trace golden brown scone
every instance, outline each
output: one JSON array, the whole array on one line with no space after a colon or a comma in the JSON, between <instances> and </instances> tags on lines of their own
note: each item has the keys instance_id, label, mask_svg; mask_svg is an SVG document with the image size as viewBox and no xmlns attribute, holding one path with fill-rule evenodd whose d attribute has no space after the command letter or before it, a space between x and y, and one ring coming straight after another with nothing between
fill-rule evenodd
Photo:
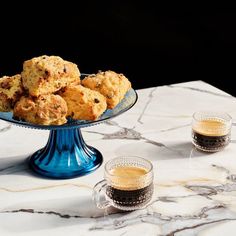
<instances>
[{"instance_id":1,"label":"golden brown scone","mask_svg":"<svg viewBox=\"0 0 236 236\"><path fill-rule=\"evenodd\" d=\"M74 86L70 86L63 89L64 90L59 93L63 97L67 104L68 109L68 113L67 115L74 119L85 120L95 120L106 110L107 106L105 97L103 95L96 91L91 90L80 85L76 85Z\"/></svg>"},{"instance_id":2,"label":"golden brown scone","mask_svg":"<svg viewBox=\"0 0 236 236\"><path fill-rule=\"evenodd\" d=\"M0 112L8 112L12 110L16 101L17 101L23 92L23 88L20 74L16 74L18 75L10 76L4 76L1 78L0 79Z\"/></svg>"},{"instance_id":3,"label":"golden brown scone","mask_svg":"<svg viewBox=\"0 0 236 236\"><path fill-rule=\"evenodd\" d=\"M43 55L45 56L36 57L26 61L23 64L23 70L21 74L24 88L29 91L30 96L36 96L53 93L59 90L64 87L69 85L74 82L80 83L80 72L76 64L66 61L61 58L57 56L49 56Z\"/></svg>"},{"instance_id":4,"label":"golden brown scone","mask_svg":"<svg viewBox=\"0 0 236 236\"><path fill-rule=\"evenodd\" d=\"M28 97L22 96L21 98L16 104L13 111L13 116L18 119L26 121L31 123L43 125L59 125L63 124L67 122L66 117L67 111L67 107L66 103L64 99L58 95L54 95L52 94L50 95L42 95L38 97Z\"/></svg>"},{"instance_id":5,"label":"golden brown scone","mask_svg":"<svg viewBox=\"0 0 236 236\"><path fill-rule=\"evenodd\" d=\"M129 80L122 74L119 74L113 71L108 70L110 71L100 72L96 74L88 76L81 81L82 85L91 89L99 92L106 97L107 103L109 109L113 109L124 97L127 91L131 88L131 84Z\"/></svg>"}]
</instances>

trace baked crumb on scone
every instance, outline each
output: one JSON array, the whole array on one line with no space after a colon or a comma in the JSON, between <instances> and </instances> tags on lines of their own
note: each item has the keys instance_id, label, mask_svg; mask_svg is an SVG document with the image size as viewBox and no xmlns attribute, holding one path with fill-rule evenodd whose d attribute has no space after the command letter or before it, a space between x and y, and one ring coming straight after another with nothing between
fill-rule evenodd
<instances>
[{"instance_id":1,"label":"baked crumb on scone","mask_svg":"<svg viewBox=\"0 0 236 236\"><path fill-rule=\"evenodd\" d=\"M36 96L48 94L53 93L73 83L80 83L80 72L76 64L62 59L61 57L55 56L49 56L43 55L45 56L36 57L26 61L23 63L22 80L24 88L29 91L30 96Z\"/></svg>"},{"instance_id":2,"label":"baked crumb on scone","mask_svg":"<svg viewBox=\"0 0 236 236\"><path fill-rule=\"evenodd\" d=\"M67 112L67 107L66 103L64 99L58 95L55 95L51 94L49 95L42 95L38 97L30 97L22 96L18 102L16 104L14 108L13 113L14 118L36 124L45 125L61 125L67 122L66 116Z\"/></svg>"},{"instance_id":3,"label":"baked crumb on scone","mask_svg":"<svg viewBox=\"0 0 236 236\"><path fill-rule=\"evenodd\" d=\"M99 72L96 74L90 75L86 77L81 81L82 85L86 87L99 92L106 97L107 105L109 109L113 109L124 97L127 92L131 87L131 83L130 82L123 74L119 74L113 71L109 70L104 72Z\"/></svg>"},{"instance_id":4,"label":"baked crumb on scone","mask_svg":"<svg viewBox=\"0 0 236 236\"><path fill-rule=\"evenodd\" d=\"M12 76L4 76L0 78L0 112L8 112L12 110L14 106L14 105L19 98L23 92L23 88L21 80L21 75L19 74Z\"/></svg>"},{"instance_id":5,"label":"baked crumb on scone","mask_svg":"<svg viewBox=\"0 0 236 236\"><path fill-rule=\"evenodd\" d=\"M69 86L61 90L59 94L63 97L67 104L68 110L68 111L67 115L73 119L84 120L96 120L106 109L107 108L106 99L103 95L96 91L94 91L88 88L86 88L80 85L77 85L73 86Z\"/></svg>"}]
</instances>

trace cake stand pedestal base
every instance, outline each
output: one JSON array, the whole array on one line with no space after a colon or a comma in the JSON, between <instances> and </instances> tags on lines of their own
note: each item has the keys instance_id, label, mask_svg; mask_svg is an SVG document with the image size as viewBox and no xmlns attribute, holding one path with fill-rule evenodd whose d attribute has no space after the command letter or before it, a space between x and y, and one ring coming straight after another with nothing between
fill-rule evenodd
<instances>
[{"instance_id":1,"label":"cake stand pedestal base","mask_svg":"<svg viewBox=\"0 0 236 236\"><path fill-rule=\"evenodd\" d=\"M85 175L95 170L102 164L103 158L101 153L96 149L92 147L87 145L84 141L81 133L80 128L70 128L72 129L51 130L48 141L45 147L41 149L36 152L30 157L29 164L32 170L41 175L46 176L51 178L62 179L71 178Z\"/></svg>"}]
</instances>

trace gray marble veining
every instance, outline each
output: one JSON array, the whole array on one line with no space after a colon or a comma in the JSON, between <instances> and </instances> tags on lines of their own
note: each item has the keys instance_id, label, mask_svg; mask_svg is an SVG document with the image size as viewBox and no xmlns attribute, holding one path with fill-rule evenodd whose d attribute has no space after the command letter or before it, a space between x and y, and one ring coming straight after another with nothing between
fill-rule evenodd
<instances>
[{"instance_id":1,"label":"gray marble veining","mask_svg":"<svg viewBox=\"0 0 236 236\"><path fill-rule=\"evenodd\" d=\"M83 177L67 180L52 180L39 177L33 174L28 167L27 158L32 153L45 145L49 132L20 128L0 121L0 235L67 235L111 235L115 236L142 235L178 236L231 235L236 234L236 167L235 162L236 144L236 127L232 127L232 141L223 151L211 154L200 152L194 149L191 143L191 124L192 114L198 110L223 110L236 119L236 99L222 91L202 81L191 82L146 89L137 91L139 96L138 102L131 110L114 119L92 127L84 128L82 132L87 143L97 148L103 153L104 163L115 156L128 155L141 156L152 161L154 168L154 179L155 189L152 201L145 209L129 212L123 212L113 208L109 208L105 211L96 208L91 198L93 185L103 178L103 165L93 173Z\"/></svg>"}]
</instances>

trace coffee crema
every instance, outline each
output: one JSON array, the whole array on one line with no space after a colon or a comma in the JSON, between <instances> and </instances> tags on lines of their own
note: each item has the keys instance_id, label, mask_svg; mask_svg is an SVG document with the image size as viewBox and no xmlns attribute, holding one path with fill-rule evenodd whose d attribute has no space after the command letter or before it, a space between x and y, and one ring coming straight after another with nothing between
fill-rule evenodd
<instances>
[{"instance_id":1,"label":"coffee crema","mask_svg":"<svg viewBox=\"0 0 236 236\"><path fill-rule=\"evenodd\" d=\"M110 173L110 174L114 175L118 177L139 177L144 175L148 173L148 171L144 168L132 166L118 166L114 168L109 171Z\"/></svg>"},{"instance_id":2,"label":"coffee crema","mask_svg":"<svg viewBox=\"0 0 236 236\"><path fill-rule=\"evenodd\" d=\"M216 151L220 150L225 147L229 143L230 139L230 134L229 130L224 122L219 120L209 119L205 119L207 120L202 120L196 123L193 127L192 132L193 142L196 147L204 151Z\"/></svg>"},{"instance_id":3,"label":"coffee crema","mask_svg":"<svg viewBox=\"0 0 236 236\"><path fill-rule=\"evenodd\" d=\"M111 177L109 185L106 191L107 196L117 205L123 207L139 207L145 204L150 201L153 193L153 184L149 177L147 176L148 172L146 169L140 167L128 166L118 166L111 170L110 171Z\"/></svg>"},{"instance_id":4,"label":"coffee crema","mask_svg":"<svg viewBox=\"0 0 236 236\"><path fill-rule=\"evenodd\" d=\"M146 179L143 177L149 172L145 169L140 167L126 166L118 166L111 170L110 169L111 179L111 185L117 189L124 190L135 190L144 187L146 184ZM140 177L142 181L140 181ZM139 181L136 180L139 179Z\"/></svg>"},{"instance_id":5,"label":"coffee crema","mask_svg":"<svg viewBox=\"0 0 236 236\"><path fill-rule=\"evenodd\" d=\"M204 120L197 122L194 128L193 126L193 130L198 133L203 135L210 136L223 136L227 134L228 132L227 127L225 123L225 122L217 120Z\"/></svg>"}]
</instances>

